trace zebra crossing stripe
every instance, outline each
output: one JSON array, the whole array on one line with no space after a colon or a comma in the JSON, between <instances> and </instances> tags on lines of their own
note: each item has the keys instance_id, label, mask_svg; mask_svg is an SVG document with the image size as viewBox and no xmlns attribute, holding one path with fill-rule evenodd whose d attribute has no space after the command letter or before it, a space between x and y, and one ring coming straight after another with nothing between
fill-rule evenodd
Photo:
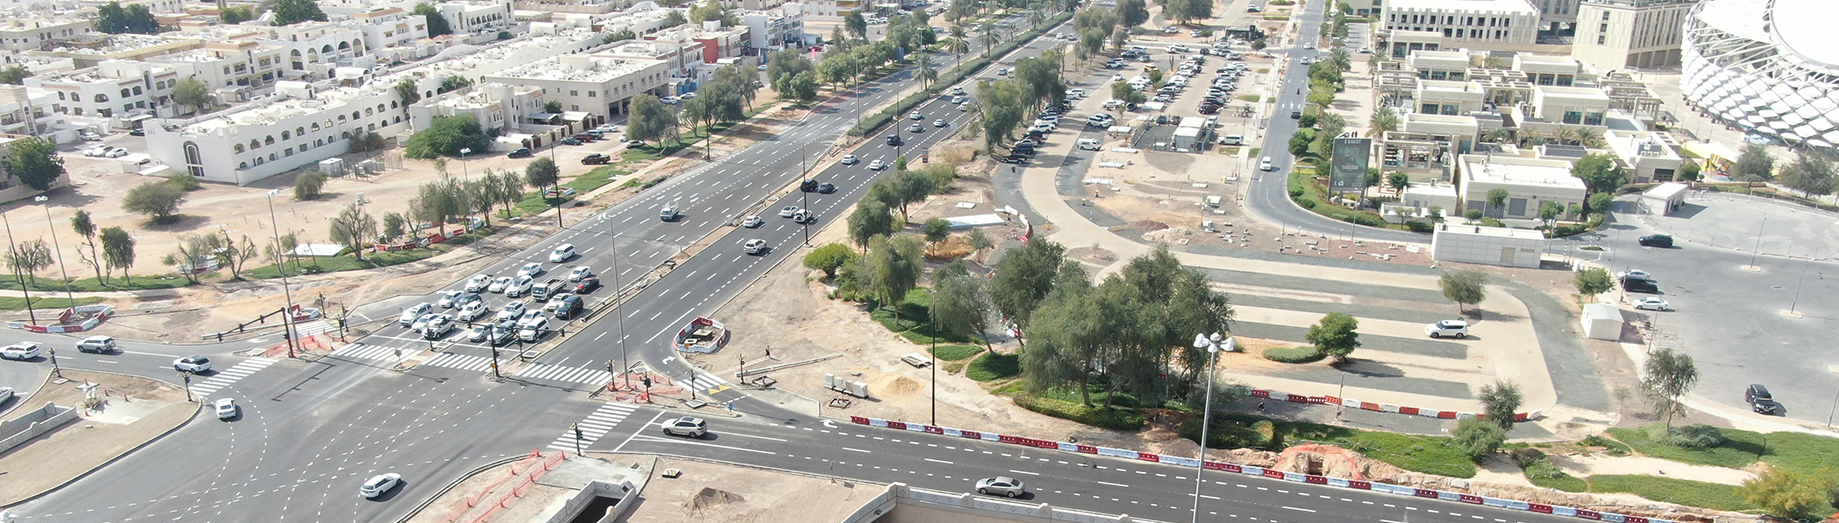
<instances>
[{"instance_id":1,"label":"zebra crossing stripe","mask_svg":"<svg viewBox=\"0 0 1839 523\"><path fill-rule=\"evenodd\" d=\"M445 367L471 371L482 371L490 369L492 361L491 357L465 355L450 353L444 353L427 361L423 365Z\"/></svg>"},{"instance_id":2,"label":"zebra crossing stripe","mask_svg":"<svg viewBox=\"0 0 1839 523\"><path fill-rule=\"evenodd\" d=\"M593 368L570 367L557 365L537 363L523 368L515 375L521 377L561 381L596 385L605 383L611 379L611 374L605 370Z\"/></svg>"},{"instance_id":3,"label":"zebra crossing stripe","mask_svg":"<svg viewBox=\"0 0 1839 523\"><path fill-rule=\"evenodd\" d=\"M353 359L371 359L392 360L396 359L395 351L399 348L386 346L358 343L344 346L330 354L334 356ZM420 352L425 349L404 349L404 358Z\"/></svg>"},{"instance_id":4,"label":"zebra crossing stripe","mask_svg":"<svg viewBox=\"0 0 1839 523\"><path fill-rule=\"evenodd\" d=\"M228 369L217 373L208 379L191 385L191 390L195 393L201 395L207 395L230 385L249 375L275 363L278 359L255 357L244 361Z\"/></svg>"},{"instance_id":5,"label":"zebra crossing stripe","mask_svg":"<svg viewBox=\"0 0 1839 523\"><path fill-rule=\"evenodd\" d=\"M611 403L603 405L577 424L580 429L580 438L578 442L575 433L572 429L563 431L562 435L551 442L546 448L567 451L575 451L578 443L581 449L587 447L609 432L636 410L636 406L622 404Z\"/></svg>"},{"instance_id":6,"label":"zebra crossing stripe","mask_svg":"<svg viewBox=\"0 0 1839 523\"><path fill-rule=\"evenodd\" d=\"M295 329L298 335L304 337L335 330L331 323L325 320L319 320L303 324L296 324Z\"/></svg>"}]
</instances>

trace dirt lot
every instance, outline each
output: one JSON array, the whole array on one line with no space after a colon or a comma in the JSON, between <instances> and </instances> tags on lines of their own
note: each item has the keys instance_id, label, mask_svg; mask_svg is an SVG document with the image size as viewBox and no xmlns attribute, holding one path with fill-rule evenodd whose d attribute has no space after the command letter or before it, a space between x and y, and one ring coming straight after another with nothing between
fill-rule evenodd
<instances>
[{"instance_id":1,"label":"dirt lot","mask_svg":"<svg viewBox=\"0 0 1839 523\"><path fill-rule=\"evenodd\" d=\"M78 419L51 431L28 443L0 455L0 474L8 479L0 484L0 506L9 505L62 484L161 435L192 418L199 406L187 401L184 390L161 382L112 374L66 371L62 372L68 382L58 384L55 377L31 397L20 400L24 405L43 406L46 402L82 408L85 392L78 386L94 382L97 396L105 399L106 403L93 410L80 410ZM11 417L23 414L22 409L16 409Z\"/></svg>"},{"instance_id":2,"label":"dirt lot","mask_svg":"<svg viewBox=\"0 0 1839 523\"><path fill-rule=\"evenodd\" d=\"M629 523L697 522L702 523L744 523L768 521L839 521L883 491L884 486L827 480L744 467L673 459L659 459L653 476L642 493L640 504L623 520ZM671 468L683 470L682 476L672 479L655 475Z\"/></svg>"}]
</instances>

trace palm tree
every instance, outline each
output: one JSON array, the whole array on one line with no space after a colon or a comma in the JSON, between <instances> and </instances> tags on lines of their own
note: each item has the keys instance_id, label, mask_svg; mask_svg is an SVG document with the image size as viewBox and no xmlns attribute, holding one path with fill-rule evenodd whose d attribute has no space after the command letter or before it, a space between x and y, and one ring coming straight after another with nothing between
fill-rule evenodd
<instances>
[{"instance_id":1,"label":"palm tree","mask_svg":"<svg viewBox=\"0 0 1839 523\"><path fill-rule=\"evenodd\" d=\"M915 58L917 69L917 76L922 82L922 90L926 88L930 83L936 81L939 76L937 69L933 65L931 59L931 55L924 51L920 51Z\"/></svg>"},{"instance_id":2,"label":"palm tree","mask_svg":"<svg viewBox=\"0 0 1839 523\"><path fill-rule=\"evenodd\" d=\"M1400 123L1400 119L1395 110L1388 106L1381 106L1374 110L1369 120L1369 126L1374 137L1383 137L1385 132L1396 131Z\"/></svg>"},{"instance_id":3,"label":"palm tree","mask_svg":"<svg viewBox=\"0 0 1839 523\"><path fill-rule=\"evenodd\" d=\"M1044 21L1045 18L1040 9L1029 10L1027 17L1031 30Z\"/></svg>"},{"instance_id":4,"label":"palm tree","mask_svg":"<svg viewBox=\"0 0 1839 523\"><path fill-rule=\"evenodd\" d=\"M1571 145L1578 142L1578 133L1577 129L1569 126L1561 125L1554 131L1553 136L1560 145Z\"/></svg>"},{"instance_id":5,"label":"palm tree","mask_svg":"<svg viewBox=\"0 0 1839 523\"><path fill-rule=\"evenodd\" d=\"M1351 70L1351 54L1343 47L1336 47L1330 51L1326 61L1331 64L1340 72L1346 72Z\"/></svg>"},{"instance_id":6,"label":"palm tree","mask_svg":"<svg viewBox=\"0 0 1839 523\"><path fill-rule=\"evenodd\" d=\"M1516 133L1520 146L1527 147L1545 144L1551 138L1548 134L1538 129L1527 128Z\"/></svg>"},{"instance_id":7,"label":"palm tree","mask_svg":"<svg viewBox=\"0 0 1839 523\"><path fill-rule=\"evenodd\" d=\"M1514 130L1505 127L1493 129L1483 134L1481 141L1495 143L1506 143L1515 141Z\"/></svg>"},{"instance_id":8,"label":"palm tree","mask_svg":"<svg viewBox=\"0 0 1839 523\"><path fill-rule=\"evenodd\" d=\"M1608 146L1601 132L1594 128L1587 127L1577 129L1577 137L1580 144L1589 148L1600 149Z\"/></svg>"},{"instance_id":9,"label":"palm tree","mask_svg":"<svg viewBox=\"0 0 1839 523\"><path fill-rule=\"evenodd\" d=\"M985 46L984 56L988 57L989 53L995 44L1001 41L1000 31L997 25L986 21L979 29L981 38Z\"/></svg>"}]
</instances>

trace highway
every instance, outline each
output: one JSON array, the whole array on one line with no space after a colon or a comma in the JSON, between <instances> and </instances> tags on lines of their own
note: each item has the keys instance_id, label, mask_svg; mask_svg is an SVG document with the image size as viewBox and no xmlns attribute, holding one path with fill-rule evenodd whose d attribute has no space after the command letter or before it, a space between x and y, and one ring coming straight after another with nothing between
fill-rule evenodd
<instances>
[{"instance_id":1,"label":"highway","mask_svg":"<svg viewBox=\"0 0 1839 523\"><path fill-rule=\"evenodd\" d=\"M1290 62L1276 88L1276 99L1266 127L1260 155L1272 157L1275 170L1271 172L1254 172L1245 203L1246 210L1253 216L1269 224L1276 224L1290 231L1300 230L1308 233L1365 240L1404 243L1428 243L1429 235L1361 226L1336 220L1308 211L1289 199L1287 192L1287 176L1296 159L1288 152L1288 143L1297 130L1298 120L1290 118L1291 113L1304 107L1308 85L1308 66L1300 64L1300 58L1307 57L1316 58L1325 54L1302 46L1318 41L1324 14L1324 2L1309 2L1296 24L1299 34L1291 49L1265 49L1270 53L1287 55Z\"/></svg>"}]
</instances>

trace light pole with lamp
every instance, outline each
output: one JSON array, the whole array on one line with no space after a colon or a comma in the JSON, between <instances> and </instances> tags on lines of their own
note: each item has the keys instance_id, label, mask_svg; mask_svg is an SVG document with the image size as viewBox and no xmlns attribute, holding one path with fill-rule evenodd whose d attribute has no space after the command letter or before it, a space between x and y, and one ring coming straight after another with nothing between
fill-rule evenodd
<instances>
[{"instance_id":1,"label":"light pole with lamp","mask_svg":"<svg viewBox=\"0 0 1839 523\"><path fill-rule=\"evenodd\" d=\"M49 204L46 203L45 208L48 226L51 230L51 234L56 251L61 276L63 277L67 298L71 307L76 305L71 289L66 267L62 258L61 250L61 244L57 239L55 222L52 218L50 211ZM34 197L34 202L44 203L48 201L48 197L41 195Z\"/></svg>"},{"instance_id":2,"label":"light pole with lamp","mask_svg":"<svg viewBox=\"0 0 1839 523\"><path fill-rule=\"evenodd\" d=\"M809 210L807 185L811 183L806 165L806 147L810 144L807 142L800 145L801 158L800 169L801 183L800 187L801 201L801 209ZM806 221L801 227L804 237L803 245L807 247L811 246L809 230L810 221Z\"/></svg>"},{"instance_id":3,"label":"light pole with lamp","mask_svg":"<svg viewBox=\"0 0 1839 523\"><path fill-rule=\"evenodd\" d=\"M1197 466L1192 521L1197 522L1201 499L1202 474L1205 468L1205 450L1209 429L1212 393L1215 387L1214 376L1218 353L1223 349L1229 352L1233 351L1237 341L1230 337L1223 337L1220 333L1216 332L1210 335L1197 335L1193 343L1194 347L1207 349L1209 353L1208 375L1203 413L1203 420Z\"/></svg>"},{"instance_id":4,"label":"light pole with lamp","mask_svg":"<svg viewBox=\"0 0 1839 523\"><path fill-rule=\"evenodd\" d=\"M274 210L272 198L281 191L273 188L266 193L267 202L271 216L271 224L273 231L277 260L283 284L284 296L287 303L283 313L284 336L288 349L288 358L296 357L295 346L296 342L293 328L293 304L287 275L286 258L280 250L280 244L278 220Z\"/></svg>"},{"instance_id":5,"label":"light pole with lamp","mask_svg":"<svg viewBox=\"0 0 1839 523\"><path fill-rule=\"evenodd\" d=\"M28 310L30 320L33 325L37 324L36 320L35 309L32 305L29 288L24 275L16 264L8 263L14 266L14 276L21 287ZM4 224L6 229L9 243L8 256L16 260L18 253L17 245L10 228L10 219L0 212L0 224Z\"/></svg>"}]
</instances>

